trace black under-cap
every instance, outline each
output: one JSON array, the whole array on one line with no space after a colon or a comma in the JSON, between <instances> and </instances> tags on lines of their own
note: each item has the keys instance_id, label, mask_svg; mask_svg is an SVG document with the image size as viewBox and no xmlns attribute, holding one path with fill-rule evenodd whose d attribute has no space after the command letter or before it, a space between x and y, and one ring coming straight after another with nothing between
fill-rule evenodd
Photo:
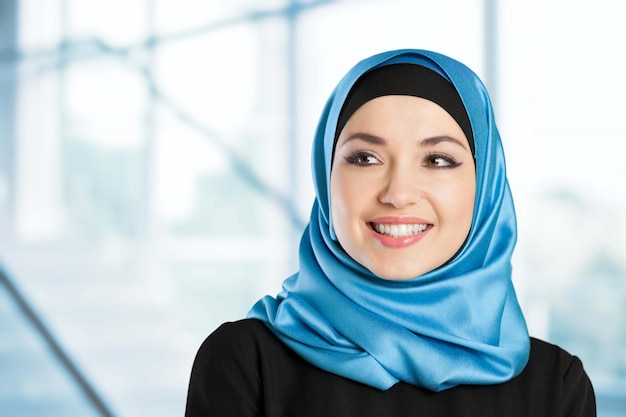
<instances>
[{"instance_id":1,"label":"black under-cap","mask_svg":"<svg viewBox=\"0 0 626 417\"><path fill-rule=\"evenodd\" d=\"M474 140L470 120L462 101L457 91L451 83L438 73L421 65L400 63L388 65L376 68L364 74L355 82L346 99L339 115L335 137L335 146L341 131L352 114L365 103L377 97L392 95L407 95L427 99L439 105L450 114L462 129L469 143L472 155L475 155Z\"/></svg>"}]
</instances>

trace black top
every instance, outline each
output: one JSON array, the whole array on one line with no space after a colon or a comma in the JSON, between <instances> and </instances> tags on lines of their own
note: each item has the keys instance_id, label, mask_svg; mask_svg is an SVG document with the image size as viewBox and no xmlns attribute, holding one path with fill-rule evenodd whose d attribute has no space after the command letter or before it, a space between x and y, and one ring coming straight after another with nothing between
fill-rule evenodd
<instances>
[{"instance_id":1,"label":"black top","mask_svg":"<svg viewBox=\"0 0 626 417\"><path fill-rule=\"evenodd\" d=\"M223 325L207 338L198 351L192 370L185 416L236 417L260 416L273 417L326 417L330 416L355 417L406 417L431 416L462 417L517 416L548 417L567 416L596 417L595 397L591 383L579 359L558 347L532 338L529 363L521 374L508 382L496 385L463 385L437 393L401 382L384 391L338 376L315 367L301 358L287 347L260 321L247 319Z\"/></svg>"}]
</instances>

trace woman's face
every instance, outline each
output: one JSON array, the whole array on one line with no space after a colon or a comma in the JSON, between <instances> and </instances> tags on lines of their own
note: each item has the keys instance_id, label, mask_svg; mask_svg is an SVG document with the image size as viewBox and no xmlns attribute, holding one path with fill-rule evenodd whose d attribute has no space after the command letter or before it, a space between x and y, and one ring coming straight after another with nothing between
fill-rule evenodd
<instances>
[{"instance_id":1,"label":"woman's face","mask_svg":"<svg viewBox=\"0 0 626 417\"><path fill-rule=\"evenodd\" d=\"M381 278L398 280L414 278L439 267L456 254L468 235L472 222L476 183L474 162L467 139L459 125L442 107L428 100L411 96L383 96L367 102L354 113L343 128L336 145L330 183L331 211L335 232L342 247L352 258Z\"/></svg>"}]
</instances>

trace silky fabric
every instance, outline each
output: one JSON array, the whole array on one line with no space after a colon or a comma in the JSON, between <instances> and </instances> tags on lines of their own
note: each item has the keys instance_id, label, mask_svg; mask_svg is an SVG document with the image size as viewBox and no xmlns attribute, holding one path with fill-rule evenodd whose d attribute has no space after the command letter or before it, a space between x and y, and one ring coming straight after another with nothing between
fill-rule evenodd
<instances>
[{"instance_id":1,"label":"silky fabric","mask_svg":"<svg viewBox=\"0 0 626 417\"><path fill-rule=\"evenodd\" d=\"M420 50L398 50L375 55L360 62L348 72L335 89L324 108L314 139L312 161L316 196L309 223L302 236L299 253L300 267L298 272L284 281L282 291L276 297L266 296L254 305L247 317L262 320L289 348L320 369L384 390L402 381L438 392L460 384L496 384L510 380L522 371L528 359L530 340L511 280L511 258L516 240L516 220L512 198L506 175L504 155L487 92L479 78L463 64L441 54ZM473 220L469 235L462 249L446 264L421 276L401 281L382 279L353 260L341 247L335 235L330 214L330 171L335 133L339 112L353 84L364 73L377 67L395 63L409 63L430 68L451 82L457 90L466 108L474 135L476 167L476 194Z\"/></svg>"}]
</instances>

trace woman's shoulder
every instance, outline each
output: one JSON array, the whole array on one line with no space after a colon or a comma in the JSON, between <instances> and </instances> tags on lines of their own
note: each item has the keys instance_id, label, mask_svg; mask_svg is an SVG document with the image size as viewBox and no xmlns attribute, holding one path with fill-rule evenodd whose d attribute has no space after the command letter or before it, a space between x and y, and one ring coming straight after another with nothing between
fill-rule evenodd
<instances>
[{"instance_id":1,"label":"woman's shoulder","mask_svg":"<svg viewBox=\"0 0 626 417\"><path fill-rule=\"evenodd\" d=\"M541 371L553 373L558 370L557 374L563 375L572 370L576 370L579 372L584 372L582 362L577 356L573 355L563 348L555 344L536 338L531 338L531 345L529 361L527 367L534 367Z\"/></svg>"},{"instance_id":2,"label":"woman's shoulder","mask_svg":"<svg viewBox=\"0 0 626 417\"><path fill-rule=\"evenodd\" d=\"M582 361L576 356L557 345L538 339L532 338L530 356L526 368L520 376L522 380L529 381L549 396L549 401L561 400L566 415L579 416L595 416L595 397L592 383L585 370Z\"/></svg>"},{"instance_id":3,"label":"woman's shoulder","mask_svg":"<svg viewBox=\"0 0 626 417\"><path fill-rule=\"evenodd\" d=\"M207 337L206 341L242 339L242 338L247 339L266 338L272 333L263 322L255 319L241 319L241 320L226 322L222 324Z\"/></svg>"},{"instance_id":4,"label":"woman's shoulder","mask_svg":"<svg viewBox=\"0 0 626 417\"><path fill-rule=\"evenodd\" d=\"M264 323L255 319L244 319L236 321L228 322L222 324L211 333L203 342L198 351L198 356L208 358L219 356L236 356L241 357L256 358L259 351L270 351L278 349L283 349L282 345L278 339Z\"/></svg>"},{"instance_id":5,"label":"woman's shoulder","mask_svg":"<svg viewBox=\"0 0 626 417\"><path fill-rule=\"evenodd\" d=\"M241 416L260 415L259 411L262 381L261 363L263 355L258 352L278 342L272 340L273 336L264 324L255 320L241 320L223 324L213 331L202 343L195 357L190 378L186 415L236 415Z\"/></svg>"}]
</instances>

